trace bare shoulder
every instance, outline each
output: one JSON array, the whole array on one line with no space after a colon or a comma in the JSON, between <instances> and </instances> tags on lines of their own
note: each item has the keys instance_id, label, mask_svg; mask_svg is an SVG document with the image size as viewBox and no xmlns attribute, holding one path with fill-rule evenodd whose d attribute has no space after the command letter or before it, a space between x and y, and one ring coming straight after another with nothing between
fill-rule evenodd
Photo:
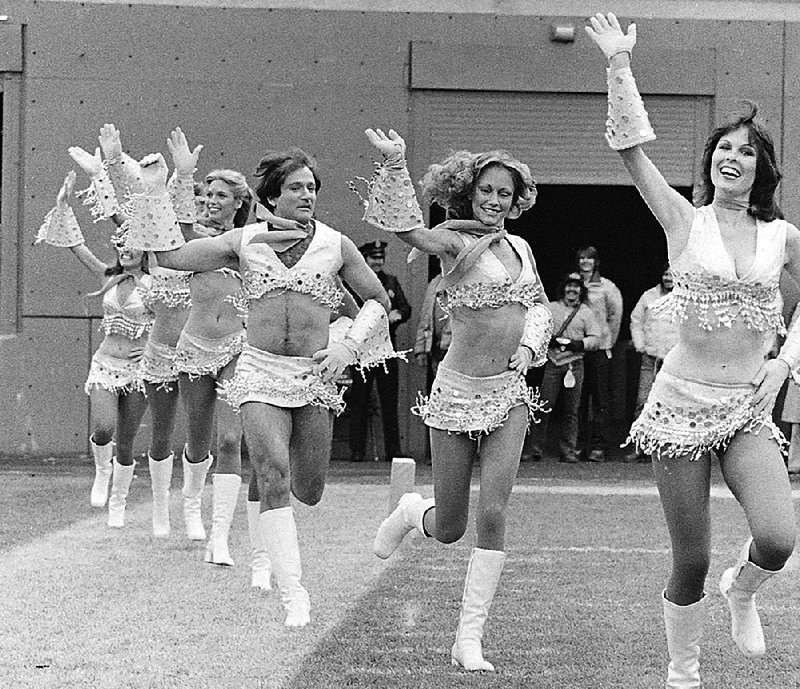
<instances>
[{"instance_id":1,"label":"bare shoulder","mask_svg":"<svg viewBox=\"0 0 800 689\"><path fill-rule=\"evenodd\" d=\"M800 230L793 224L787 222L786 243L786 261L800 261Z\"/></svg>"}]
</instances>

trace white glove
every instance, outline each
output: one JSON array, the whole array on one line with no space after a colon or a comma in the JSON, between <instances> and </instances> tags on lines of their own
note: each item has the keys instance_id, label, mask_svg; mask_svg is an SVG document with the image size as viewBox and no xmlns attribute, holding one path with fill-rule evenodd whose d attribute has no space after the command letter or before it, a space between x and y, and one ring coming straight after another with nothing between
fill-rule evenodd
<instances>
[{"instance_id":1,"label":"white glove","mask_svg":"<svg viewBox=\"0 0 800 689\"><path fill-rule=\"evenodd\" d=\"M370 128L365 130L366 135L373 146L380 151L384 159L384 164L389 165L399 165L405 163L406 144L403 138L394 130L390 129L387 136L381 129L374 130Z\"/></svg>"},{"instance_id":2,"label":"white glove","mask_svg":"<svg viewBox=\"0 0 800 689\"><path fill-rule=\"evenodd\" d=\"M166 163L161 152L147 155L138 162L141 168L141 176L147 190L147 194L155 196L166 193L166 186L168 170Z\"/></svg>"},{"instance_id":3,"label":"white glove","mask_svg":"<svg viewBox=\"0 0 800 689\"><path fill-rule=\"evenodd\" d=\"M91 177L96 177L105 171L100 153L100 147L96 148L94 155L78 146L72 146L68 148L68 152L77 165L78 164L84 172Z\"/></svg>"},{"instance_id":4,"label":"white glove","mask_svg":"<svg viewBox=\"0 0 800 689\"><path fill-rule=\"evenodd\" d=\"M589 18L592 27L584 27L587 33L603 52L609 61L616 53L627 52L630 56L636 41L636 23L629 24L627 34L623 31L616 16L612 13L608 13L607 17L599 13Z\"/></svg>"},{"instance_id":5,"label":"white glove","mask_svg":"<svg viewBox=\"0 0 800 689\"><path fill-rule=\"evenodd\" d=\"M352 348L342 342L335 342L328 347L313 354L312 359L317 363L312 372L318 375L326 382L331 382L337 380L348 366L356 361L356 354Z\"/></svg>"},{"instance_id":6,"label":"white glove","mask_svg":"<svg viewBox=\"0 0 800 689\"><path fill-rule=\"evenodd\" d=\"M170 138L167 139L167 145L172 157L178 175L183 176L192 176L196 168L199 155L203 147L202 144L195 147L194 150L190 150L186 137L180 127L176 127L170 134Z\"/></svg>"},{"instance_id":7,"label":"white glove","mask_svg":"<svg viewBox=\"0 0 800 689\"><path fill-rule=\"evenodd\" d=\"M61 187L57 195L56 205L59 210L64 211L69 207L69 199L72 195L76 176L75 172L71 170L67 174Z\"/></svg>"}]
</instances>

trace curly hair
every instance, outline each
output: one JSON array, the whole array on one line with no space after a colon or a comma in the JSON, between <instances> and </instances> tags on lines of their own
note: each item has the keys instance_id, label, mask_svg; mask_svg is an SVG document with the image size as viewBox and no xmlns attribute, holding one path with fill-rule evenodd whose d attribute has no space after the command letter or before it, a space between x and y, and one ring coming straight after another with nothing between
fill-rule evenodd
<instances>
[{"instance_id":1,"label":"curly hair","mask_svg":"<svg viewBox=\"0 0 800 689\"><path fill-rule=\"evenodd\" d=\"M241 227L247 224L247 220L250 214L254 198L253 192L248 184L244 175L237 171L229 169L216 169L208 173L205 178L204 182L206 189L213 181L222 181L229 187L235 198L242 201L242 204L234 215L233 223L234 227Z\"/></svg>"},{"instance_id":2,"label":"curly hair","mask_svg":"<svg viewBox=\"0 0 800 689\"><path fill-rule=\"evenodd\" d=\"M478 153L462 150L453 152L440 162L431 165L419 183L424 201L429 204L435 203L445 209L448 219L472 219L471 197L476 184L484 170L491 166L499 166L508 170L511 174L514 186L512 201L512 213L509 217L515 218L534 204L536 195L536 187L528 166L516 159L506 151L500 150Z\"/></svg>"},{"instance_id":3,"label":"curly hair","mask_svg":"<svg viewBox=\"0 0 800 689\"><path fill-rule=\"evenodd\" d=\"M294 146L284 151L267 151L258 164L254 175L259 178L255 191L260 203L274 211L274 205L269 200L280 196L282 186L286 178L294 172L303 168L309 168L314 178L317 193L322 185L318 173L318 166L316 160L301 149Z\"/></svg>"},{"instance_id":4,"label":"curly hair","mask_svg":"<svg viewBox=\"0 0 800 689\"><path fill-rule=\"evenodd\" d=\"M746 101L750 111L722 125L714 130L706 141L702 159L699 182L694 197L694 204L699 207L710 204L713 200L715 188L711 180L711 167L713 154L721 138L730 133L743 127L748 130L749 141L757 153L755 179L750 193L748 213L753 217L766 222L784 217L775 198L775 192L782 176L777 163L772 136L763 124L757 120L758 106L754 103Z\"/></svg>"}]
</instances>

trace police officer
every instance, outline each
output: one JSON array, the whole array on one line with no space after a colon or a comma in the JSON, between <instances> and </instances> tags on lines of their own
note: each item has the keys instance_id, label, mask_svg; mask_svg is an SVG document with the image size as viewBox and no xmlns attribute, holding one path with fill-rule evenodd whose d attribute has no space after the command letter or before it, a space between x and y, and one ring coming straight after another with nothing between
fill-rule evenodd
<instances>
[{"instance_id":1,"label":"police officer","mask_svg":"<svg viewBox=\"0 0 800 689\"><path fill-rule=\"evenodd\" d=\"M398 407L398 359L392 359L386 362L386 370L379 366L365 372L366 380L359 374L354 375L353 385L349 392L348 407L350 418L350 439L351 461L363 461L365 456L366 432L368 425L369 403L373 382L376 383L380 405L386 462L401 454L397 405ZM411 308L396 276L386 273L383 268L385 262L387 242L377 240L363 244L359 248L369 266L376 274L387 293L391 303L388 315L391 341L395 347L397 327L408 320L411 314Z\"/></svg>"}]
</instances>

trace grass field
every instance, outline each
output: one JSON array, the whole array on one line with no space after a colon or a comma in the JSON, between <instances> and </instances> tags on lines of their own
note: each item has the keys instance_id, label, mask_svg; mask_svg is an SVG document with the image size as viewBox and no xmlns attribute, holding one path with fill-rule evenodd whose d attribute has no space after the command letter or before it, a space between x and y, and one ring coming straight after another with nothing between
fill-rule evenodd
<instances>
[{"instance_id":1,"label":"grass field","mask_svg":"<svg viewBox=\"0 0 800 689\"><path fill-rule=\"evenodd\" d=\"M669 553L666 530L647 466L618 464L565 466L549 462L523 466L511 501L507 543L508 558L484 637L484 655L498 667L495 674L470 674L450 666L449 657L473 531L459 544L446 547L421 539L411 539L386 563L375 558L370 551L373 534L388 507L388 465L334 462L326 496L317 508L296 505L306 585L312 596L312 624L304 630L286 630L277 594L250 590L244 487L232 534L233 569L203 564L203 544L183 539L178 489L173 491L173 535L165 541L150 537L149 478L145 467L137 469L125 530L107 529L104 512L87 506L92 469L86 459L44 463L13 461L0 466L0 550L3 594L0 598L0 687L291 689L353 687L445 689L451 687L631 689L663 687L667 660L659 597L668 571ZM713 501L713 559L702 664L706 688L787 689L800 686L800 571L796 557L758 596L768 644L767 657L753 662L741 657L729 637L727 610L715 583L747 535L741 511L716 478ZM430 495L429 467L418 468L418 489Z\"/></svg>"}]
</instances>

